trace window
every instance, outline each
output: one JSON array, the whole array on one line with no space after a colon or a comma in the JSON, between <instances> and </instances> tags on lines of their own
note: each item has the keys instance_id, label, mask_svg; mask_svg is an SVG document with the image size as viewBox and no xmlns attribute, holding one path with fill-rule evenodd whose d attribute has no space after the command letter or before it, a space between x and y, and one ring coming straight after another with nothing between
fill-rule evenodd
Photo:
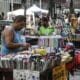
<instances>
[{"instance_id":1,"label":"window","mask_svg":"<svg viewBox=\"0 0 80 80\"><path fill-rule=\"evenodd\" d=\"M15 10L21 8L21 4L14 3L13 6L13 10ZM11 2L10 4L10 12L11 10Z\"/></svg>"}]
</instances>

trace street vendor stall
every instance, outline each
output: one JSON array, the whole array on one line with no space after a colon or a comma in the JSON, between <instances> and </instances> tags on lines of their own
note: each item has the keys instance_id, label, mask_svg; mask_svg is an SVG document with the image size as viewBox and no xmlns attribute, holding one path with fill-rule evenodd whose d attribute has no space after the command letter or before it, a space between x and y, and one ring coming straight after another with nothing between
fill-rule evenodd
<instances>
[{"instance_id":1,"label":"street vendor stall","mask_svg":"<svg viewBox=\"0 0 80 80\"><path fill-rule=\"evenodd\" d=\"M3 56L1 54L0 61L0 65L1 75L2 73L2 69L4 73L3 76L3 77L7 79L4 80L15 80L13 79L18 80L19 78L19 80L23 79L28 80L33 80L34 77L35 79L36 80L43 80L45 77L45 80L59 80L63 79L63 80L67 79L67 75L66 73L67 69L66 69L65 65L67 61L65 61L70 59L68 58L72 59L71 58L69 54L64 52L64 51L58 49L58 48L62 46L62 43L61 44L60 46L59 43L62 42L64 42L59 40L63 38L60 36L39 36L41 37L33 36L28 36L26 37L34 38L38 38L39 40L38 45L34 46L30 46L32 47L28 50L19 52L15 54L11 54ZM8 79L6 78L5 73L6 75L5 71L7 72L11 72L11 76L9 75L7 75ZM61 68L61 70L57 71L55 70L59 70L57 69ZM57 48L57 49L53 49L56 48ZM62 72L63 70L63 74ZM9 78L10 77L12 78Z\"/></svg>"},{"instance_id":2,"label":"street vendor stall","mask_svg":"<svg viewBox=\"0 0 80 80\"><path fill-rule=\"evenodd\" d=\"M27 39L28 38L33 39L37 39L37 41L35 45L39 45L37 46L42 47L48 49L49 51L55 48L55 49L62 48L63 48L65 44L64 43L64 38L59 35L53 36L29 36L25 35L24 37Z\"/></svg>"},{"instance_id":3,"label":"street vendor stall","mask_svg":"<svg viewBox=\"0 0 80 80\"><path fill-rule=\"evenodd\" d=\"M9 57L12 55L8 55L0 58L2 59L0 60L2 65L0 69L1 74L4 73L3 76L5 79L6 80L15 80L13 79L17 80L20 79L18 80L23 79L28 80L32 80L32 79L34 75L35 80L43 80L42 78L46 77L45 78L46 80L50 80L52 77L52 75L49 76L50 73L51 75L53 70L53 79L51 80L54 80L54 75L58 76L58 79L55 80L59 80L59 79L61 80L61 78L60 78L58 73L54 73L56 72L54 71L58 69L58 67L65 67L61 69L63 70L61 70L59 72L62 77L65 77L63 80L65 80L66 77L67 76L65 72L64 71L66 71L66 70L65 66L60 64L61 63L60 61L60 57L57 55L52 55L54 54L50 55L50 54L46 56L42 56L38 54L34 55L29 55L21 53L19 55L19 53L13 57ZM63 74L61 72L63 71ZM8 74L10 73L11 75ZM7 79L6 77L7 74ZM45 75L44 77L42 76ZM1 78L0 80L2 80ZM48 73L45 73L46 72Z\"/></svg>"}]
</instances>

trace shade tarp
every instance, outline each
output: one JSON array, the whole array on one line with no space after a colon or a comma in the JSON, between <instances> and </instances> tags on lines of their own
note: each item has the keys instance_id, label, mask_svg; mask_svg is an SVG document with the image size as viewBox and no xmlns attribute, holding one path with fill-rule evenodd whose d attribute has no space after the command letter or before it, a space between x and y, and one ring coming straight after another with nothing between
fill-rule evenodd
<instances>
[{"instance_id":1,"label":"shade tarp","mask_svg":"<svg viewBox=\"0 0 80 80\"><path fill-rule=\"evenodd\" d=\"M35 13L39 12L44 13L48 13L48 10L42 9L38 7L35 5L31 6L31 7L27 9L27 13L30 12Z\"/></svg>"},{"instance_id":2,"label":"shade tarp","mask_svg":"<svg viewBox=\"0 0 80 80\"><path fill-rule=\"evenodd\" d=\"M33 15L35 13L40 13L38 12L43 13L48 13L48 10L42 9L38 7L35 5L32 6L26 10L26 15ZM24 15L24 9L18 9L7 13L7 19L10 19L15 16L20 15Z\"/></svg>"}]
</instances>

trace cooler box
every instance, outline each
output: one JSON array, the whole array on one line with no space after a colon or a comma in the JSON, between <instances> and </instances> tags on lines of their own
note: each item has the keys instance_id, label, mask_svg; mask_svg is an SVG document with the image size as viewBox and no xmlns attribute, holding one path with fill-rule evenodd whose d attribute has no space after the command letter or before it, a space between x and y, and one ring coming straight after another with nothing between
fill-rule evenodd
<instances>
[{"instance_id":1,"label":"cooler box","mask_svg":"<svg viewBox=\"0 0 80 80\"><path fill-rule=\"evenodd\" d=\"M73 58L70 62L66 63L66 67L68 71L69 71L73 70L75 66L74 60Z\"/></svg>"}]
</instances>

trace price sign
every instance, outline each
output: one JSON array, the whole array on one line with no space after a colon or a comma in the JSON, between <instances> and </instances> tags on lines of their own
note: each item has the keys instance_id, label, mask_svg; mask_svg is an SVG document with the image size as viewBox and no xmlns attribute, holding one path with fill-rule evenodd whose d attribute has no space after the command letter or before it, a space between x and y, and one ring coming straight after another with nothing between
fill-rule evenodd
<instances>
[{"instance_id":1,"label":"price sign","mask_svg":"<svg viewBox=\"0 0 80 80\"><path fill-rule=\"evenodd\" d=\"M52 74L53 80L66 80L67 78L66 74L67 76L66 72L66 68L64 63L61 63L60 65L52 69Z\"/></svg>"}]
</instances>

